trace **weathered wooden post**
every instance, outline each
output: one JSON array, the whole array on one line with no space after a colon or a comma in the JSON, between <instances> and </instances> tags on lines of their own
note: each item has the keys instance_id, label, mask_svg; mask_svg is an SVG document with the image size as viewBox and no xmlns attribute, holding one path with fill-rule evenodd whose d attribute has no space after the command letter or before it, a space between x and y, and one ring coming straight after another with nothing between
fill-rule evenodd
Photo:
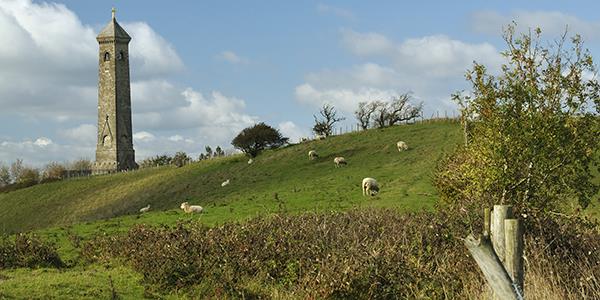
<instances>
[{"instance_id":1,"label":"weathered wooden post","mask_svg":"<svg viewBox=\"0 0 600 300\"><path fill-rule=\"evenodd\" d=\"M466 246L482 271L489 285L492 289L494 294L493 299L523 299L523 265L522 261L523 249L523 229L520 221L512 218L512 206L506 205L495 205L492 213L488 208L484 209L484 227L483 236L479 239L475 239L474 235L469 235L464 241Z\"/></svg>"},{"instance_id":2,"label":"weathered wooden post","mask_svg":"<svg viewBox=\"0 0 600 300\"><path fill-rule=\"evenodd\" d=\"M522 294L524 285L523 256L523 227L520 220L514 219L507 219L505 222L505 260L504 265L514 284L518 287L518 291Z\"/></svg>"},{"instance_id":3,"label":"weathered wooden post","mask_svg":"<svg viewBox=\"0 0 600 300\"><path fill-rule=\"evenodd\" d=\"M492 213L491 230L491 240L495 251L498 256L503 263L505 262L505 235L504 220L507 219L512 218L512 206L508 205L494 205Z\"/></svg>"}]
</instances>

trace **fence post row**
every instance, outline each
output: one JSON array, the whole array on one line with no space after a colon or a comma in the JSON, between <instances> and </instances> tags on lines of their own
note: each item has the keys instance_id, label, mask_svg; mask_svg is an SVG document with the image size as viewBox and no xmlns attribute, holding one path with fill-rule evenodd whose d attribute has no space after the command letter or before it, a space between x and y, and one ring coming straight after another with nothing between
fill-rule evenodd
<instances>
[{"instance_id":1,"label":"fence post row","mask_svg":"<svg viewBox=\"0 0 600 300\"><path fill-rule=\"evenodd\" d=\"M523 260L523 227L520 220L513 218L512 206L508 205L494 205L493 211L484 208L484 228L482 237L477 239L471 234L464 239L464 243L476 262L482 272L493 292L493 299L511 299L520 300L524 298L523 289L524 285Z\"/></svg>"}]
</instances>

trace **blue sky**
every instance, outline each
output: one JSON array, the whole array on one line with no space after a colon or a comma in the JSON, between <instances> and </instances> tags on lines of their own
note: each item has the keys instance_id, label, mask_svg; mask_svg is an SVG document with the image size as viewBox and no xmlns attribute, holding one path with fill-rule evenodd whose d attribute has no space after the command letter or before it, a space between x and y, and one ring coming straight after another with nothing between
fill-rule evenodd
<instances>
[{"instance_id":1,"label":"blue sky","mask_svg":"<svg viewBox=\"0 0 600 300\"><path fill-rule=\"evenodd\" d=\"M455 110L449 94L468 87L463 75L475 59L496 70L503 61L498 52L505 49L501 38L502 26L513 20L523 29L540 26L548 42L554 40L568 24L570 32L582 34L592 54L599 54L600 24L596 2L536 1L409 1L172 1L54 1L0 0L0 59L0 164L22 158L28 165L41 166L50 161L68 161L83 157L94 159L96 131L97 73L97 44L94 37L109 20L112 6L117 8L117 20L133 38L130 44L134 143L138 159L157 154L185 151L196 156L208 145L230 148L230 141L240 129L263 120L294 140L309 135L313 115L323 103L334 104L347 119L345 125L355 124L352 112L360 100L386 100L400 93L412 92L415 102L424 102L426 114Z\"/></svg>"}]
</instances>

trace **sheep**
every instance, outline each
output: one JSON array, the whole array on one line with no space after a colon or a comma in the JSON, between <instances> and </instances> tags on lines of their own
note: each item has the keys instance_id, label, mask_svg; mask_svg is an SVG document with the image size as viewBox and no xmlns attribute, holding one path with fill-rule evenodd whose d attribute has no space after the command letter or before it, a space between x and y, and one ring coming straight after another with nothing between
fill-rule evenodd
<instances>
[{"instance_id":1,"label":"sheep","mask_svg":"<svg viewBox=\"0 0 600 300\"><path fill-rule=\"evenodd\" d=\"M187 202L185 202L181 204L180 208L186 213L200 213L203 211L203 207L198 205L189 205L189 203Z\"/></svg>"},{"instance_id":2,"label":"sheep","mask_svg":"<svg viewBox=\"0 0 600 300\"><path fill-rule=\"evenodd\" d=\"M403 141L398 141L397 144L398 151L401 152L408 149L408 145Z\"/></svg>"},{"instance_id":3,"label":"sheep","mask_svg":"<svg viewBox=\"0 0 600 300\"><path fill-rule=\"evenodd\" d=\"M228 185L229 185L230 181L228 178L227 180L221 183L221 186L224 187Z\"/></svg>"},{"instance_id":4,"label":"sheep","mask_svg":"<svg viewBox=\"0 0 600 300\"><path fill-rule=\"evenodd\" d=\"M149 211L150 209L150 205L148 204L147 206L140 209L139 212L141 213L145 213Z\"/></svg>"},{"instance_id":5,"label":"sheep","mask_svg":"<svg viewBox=\"0 0 600 300\"><path fill-rule=\"evenodd\" d=\"M251 158L250 158L247 163L249 164L249 165L253 163L253 159Z\"/></svg>"},{"instance_id":6,"label":"sheep","mask_svg":"<svg viewBox=\"0 0 600 300\"><path fill-rule=\"evenodd\" d=\"M308 156L310 160L313 160L319 157L318 153L314 150L310 150L308 153Z\"/></svg>"},{"instance_id":7,"label":"sheep","mask_svg":"<svg viewBox=\"0 0 600 300\"><path fill-rule=\"evenodd\" d=\"M342 165L347 165L347 163L344 157L336 157L335 156L334 161L336 167L340 167Z\"/></svg>"},{"instance_id":8,"label":"sheep","mask_svg":"<svg viewBox=\"0 0 600 300\"><path fill-rule=\"evenodd\" d=\"M371 196L375 196L379 191L379 186L376 180L372 178L367 177L362 180L362 184L363 196L366 196L367 194Z\"/></svg>"}]
</instances>

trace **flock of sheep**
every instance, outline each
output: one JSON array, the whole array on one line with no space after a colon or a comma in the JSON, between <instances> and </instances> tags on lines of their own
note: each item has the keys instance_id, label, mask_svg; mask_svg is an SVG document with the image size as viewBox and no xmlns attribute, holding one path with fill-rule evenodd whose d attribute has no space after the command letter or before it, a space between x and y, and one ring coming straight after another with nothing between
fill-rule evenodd
<instances>
[{"instance_id":1,"label":"flock of sheep","mask_svg":"<svg viewBox=\"0 0 600 300\"><path fill-rule=\"evenodd\" d=\"M374 196L378 193L380 188L378 183L375 179L370 177L365 177L362 181L361 185L363 194L363 196ZM203 211L203 207L198 205L191 205L187 202L185 202L180 205L180 208L186 213L200 213ZM335 167L337 168L348 164L344 157L335 157L334 160ZM403 141L398 141L396 145L399 152L404 151L408 149L408 145ZM314 150L310 150L308 153L309 160L313 160L319 157L318 153ZM140 213L147 213L150 209L150 205L147 205L139 210ZM230 184L230 180L228 179L220 184L224 187ZM305 142L309 140L305 138L301 138L300 142ZM252 164L254 159L249 159L247 164ZM317 136L317 141L325 138L321 136Z\"/></svg>"},{"instance_id":2,"label":"flock of sheep","mask_svg":"<svg viewBox=\"0 0 600 300\"><path fill-rule=\"evenodd\" d=\"M363 179L361 185L364 197L365 195L375 196L379 191L379 185L374 178L367 177ZM347 165L347 162L344 157L334 157L334 163L336 167L340 167L343 165ZM403 141L398 141L396 145L399 152L404 151L408 149L408 145ZM314 150L310 150L308 153L309 160L313 160L319 157L318 153ZM308 139L304 138L299 141L303 142L308 141ZM319 135L316 140L322 139Z\"/></svg>"}]
</instances>

